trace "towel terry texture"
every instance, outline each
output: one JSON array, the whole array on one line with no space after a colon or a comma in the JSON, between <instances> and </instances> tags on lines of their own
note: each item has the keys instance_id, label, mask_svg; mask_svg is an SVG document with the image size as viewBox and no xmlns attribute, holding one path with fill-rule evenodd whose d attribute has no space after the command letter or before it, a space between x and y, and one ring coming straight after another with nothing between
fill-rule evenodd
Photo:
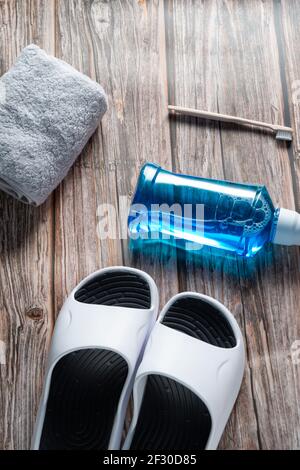
<instances>
[{"instance_id":1,"label":"towel terry texture","mask_svg":"<svg viewBox=\"0 0 300 470\"><path fill-rule=\"evenodd\" d=\"M38 205L44 202L65 176L95 130L107 108L107 101L105 93L101 86L66 63L56 58L49 56L41 49L33 44L24 49L14 66L0 79L0 189L27 203Z\"/></svg>"}]
</instances>

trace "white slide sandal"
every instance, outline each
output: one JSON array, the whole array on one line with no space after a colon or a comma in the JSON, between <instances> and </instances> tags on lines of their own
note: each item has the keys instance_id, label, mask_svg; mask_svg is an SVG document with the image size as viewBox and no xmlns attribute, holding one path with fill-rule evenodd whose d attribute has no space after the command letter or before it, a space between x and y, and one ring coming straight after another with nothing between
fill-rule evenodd
<instances>
[{"instance_id":1,"label":"white slide sandal","mask_svg":"<svg viewBox=\"0 0 300 470\"><path fill-rule=\"evenodd\" d=\"M75 288L64 304L56 322L49 355L45 383L32 442L32 449L78 449L86 450L119 449L121 440L126 410L133 384L134 376L147 340L156 320L159 302L157 288L152 278L144 272L129 267L113 267L103 269L90 275Z\"/></svg>"},{"instance_id":2,"label":"white slide sandal","mask_svg":"<svg viewBox=\"0 0 300 470\"><path fill-rule=\"evenodd\" d=\"M135 381L133 394L134 402L133 418L124 445L123 450L187 450L216 449L220 440L241 386L244 370L245 355L242 335L239 327L233 316L221 303L210 297L195 293L188 292L176 295L165 306L149 338L142 361L138 369Z\"/></svg>"}]
</instances>

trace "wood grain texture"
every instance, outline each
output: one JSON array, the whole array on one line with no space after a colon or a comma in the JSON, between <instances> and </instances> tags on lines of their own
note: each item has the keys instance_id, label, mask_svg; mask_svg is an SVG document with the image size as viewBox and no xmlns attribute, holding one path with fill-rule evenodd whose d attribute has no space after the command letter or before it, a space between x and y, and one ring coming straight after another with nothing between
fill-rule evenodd
<instances>
[{"instance_id":1,"label":"wood grain texture","mask_svg":"<svg viewBox=\"0 0 300 470\"><path fill-rule=\"evenodd\" d=\"M181 266L179 273L182 287L201 291L216 297L229 307L236 317L245 334L247 351L247 366L243 388L221 444L220 448L299 448L300 430L299 412L295 412L299 393L299 372L289 359L291 343L299 337L300 328L298 311L300 278L299 271L299 249L275 247L258 256L253 262L230 259L218 261L214 255L203 257L198 266L189 260ZM166 10L168 38L170 104L193 107L271 122L283 123L286 116L284 91L278 39L282 33L277 31L276 8L272 2L187 1L168 1ZM172 121L172 145L176 170L202 176L266 184L275 202L284 207L295 207L291 164L286 146L279 143L271 136L228 125L205 122L189 118Z\"/></svg>"},{"instance_id":2,"label":"wood grain texture","mask_svg":"<svg viewBox=\"0 0 300 470\"><path fill-rule=\"evenodd\" d=\"M298 38L297 24L299 24L300 14L300 4L295 0L289 1L285 1L275 3L275 14L280 55L283 88L286 104L285 115L286 113L286 119L290 121L293 126L295 133L294 144L289 150L289 154L292 178L292 182L295 198L295 209L300 212L300 48Z\"/></svg>"},{"instance_id":3,"label":"wood grain texture","mask_svg":"<svg viewBox=\"0 0 300 470\"><path fill-rule=\"evenodd\" d=\"M29 449L34 420L41 391L44 374L45 355L51 335L53 324L52 295L53 262L52 258L53 232L52 218L53 213L51 199L40 208L28 207L1 193L0 198L0 339L5 345L5 364L0 364L0 449ZM0 1L0 74L4 73L12 64L23 47L33 41L53 53L54 37L54 2L47 0L35 0L28 2L18 0Z\"/></svg>"},{"instance_id":4,"label":"wood grain texture","mask_svg":"<svg viewBox=\"0 0 300 470\"><path fill-rule=\"evenodd\" d=\"M300 75L299 0L257 0L247 1L222 0L0 0L0 73L5 72L25 45L33 41L103 84L109 99L109 109L98 130L64 181L47 203L38 209L26 207L0 194L0 340L6 344L5 365L0 365L0 449L28 449L42 383L46 356L54 321L64 300L79 280L94 270L111 265L126 264L144 269L152 275L159 286L162 304L178 291L195 290L216 297L232 311L241 327L246 339L247 364L241 393L220 445L221 449L291 449L300 447L299 366L291 361L291 346L300 336L299 294L300 290L300 248L270 247L255 259L246 261L232 257L220 257L209 251L195 259L183 254L174 256L172 250L138 253L129 252L126 240L112 239L100 240L97 233L103 214L101 204L111 204L117 210L111 216L118 231L126 211L119 202L120 195L130 200L141 165L146 161L153 161L166 168L201 176L266 184L275 202L283 207L300 209L300 140L299 131L300 109L295 92ZM186 118L167 118L167 102L294 126L295 132L294 144L289 148L266 133L254 132L226 124Z\"/></svg>"},{"instance_id":5,"label":"wood grain texture","mask_svg":"<svg viewBox=\"0 0 300 470\"><path fill-rule=\"evenodd\" d=\"M109 109L99 129L84 154L64 182L56 199L55 305L57 310L65 296L81 278L94 270L108 265L133 264L132 256L128 253L126 240L97 239L97 224L101 221L97 214L100 204L108 204L117 209L115 218L117 228L122 217L126 225L127 211L119 207L119 197L122 196L130 200L141 165L147 160L154 160L164 166L171 166L171 155L167 116L167 87L165 71L163 2L112 1L67 1L58 2L57 19L57 55L101 83L108 95ZM170 295L170 289L176 289L177 278L173 258L164 267L170 272L167 278L163 273L163 268L157 257L151 260L135 255L134 264L147 270L161 284L163 299Z\"/></svg>"}]
</instances>

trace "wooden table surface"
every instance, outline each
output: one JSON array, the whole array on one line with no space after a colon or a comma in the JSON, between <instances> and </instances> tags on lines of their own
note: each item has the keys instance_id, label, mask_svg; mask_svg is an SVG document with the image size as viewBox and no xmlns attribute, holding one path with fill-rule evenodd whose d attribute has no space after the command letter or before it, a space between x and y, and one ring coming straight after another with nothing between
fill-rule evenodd
<instances>
[{"instance_id":1,"label":"wooden table surface","mask_svg":"<svg viewBox=\"0 0 300 470\"><path fill-rule=\"evenodd\" d=\"M247 363L241 392L220 445L220 449L300 449L300 253L298 247L269 247L253 261L209 255L195 259L162 255L158 248L156 255L132 254L128 249L126 240L100 240L97 236L97 207L102 203L117 204L120 195L131 196L141 165L146 161L153 161L168 169L200 176L266 184L276 205L300 211L300 1L296 0L38 0L0 0L0 73L7 71L23 47L33 42L102 83L109 97L109 109L98 131L62 184L43 206L36 208L28 207L1 193L0 200L0 447L4 449L28 449L42 386L48 349L55 319L66 296L84 276L101 267L123 264L142 268L154 277L159 286L162 304L178 291L193 290L216 297L233 312L245 336ZM273 136L228 125L187 118L168 119L167 103L199 108L294 126L295 132L293 146L277 142Z\"/></svg>"}]
</instances>

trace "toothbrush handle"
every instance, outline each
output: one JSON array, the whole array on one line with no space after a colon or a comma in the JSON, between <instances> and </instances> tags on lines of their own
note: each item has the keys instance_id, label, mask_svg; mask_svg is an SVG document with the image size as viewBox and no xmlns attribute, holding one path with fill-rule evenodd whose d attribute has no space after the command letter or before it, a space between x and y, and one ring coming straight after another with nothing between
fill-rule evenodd
<instances>
[{"instance_id":1,"label":"toothbrush handle","mask_svg":"<svg viewBox=\"0 0 300 470\"><path fill-rule=\"evenodd\" d=\"M275 125L259 121L252 120L234 116L216 113L206 111L176 106L169 105L168 108L171 113L176 114L188 115L191 116L218 121L227 122L245 125L249 125L266 128L276 132L280 130L285 131L291 132L293 130L289 127Z\"/></svg>"}]
</instances>

